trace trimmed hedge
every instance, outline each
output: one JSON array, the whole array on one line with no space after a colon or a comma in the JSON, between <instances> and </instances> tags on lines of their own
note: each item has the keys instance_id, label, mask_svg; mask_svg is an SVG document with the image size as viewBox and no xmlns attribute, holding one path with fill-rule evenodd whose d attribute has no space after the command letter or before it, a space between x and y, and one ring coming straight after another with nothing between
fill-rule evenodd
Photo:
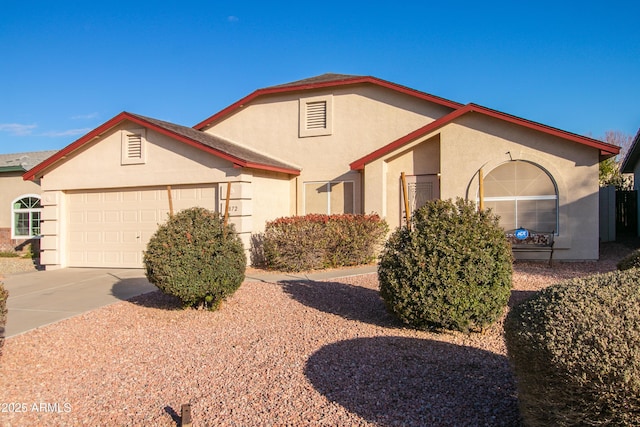
<instances>
[{"instance_id":1,"label":"trimmed hedge","mask_svg":"<svg viewBox=\"0 0 640 427\"><path fill-rule=\"evenodd\" d=\"M475 204L459 198L455 203L450 200L433 200L415 212L411 221L411 229L404 227L398 228L387 241L378 268L381 295L389 311L406 324L419 329L480 330L494 322L503 314L510 296L512 268L512 254L503 230L498 223L498 218L489 211L478 211Z\"/></svg>"},{"instance_id":2,"label":"trimmed hedge","mask_svg":"<svg viewBox=\"0 0 640 427\"><path fill-rule=\"evenodd\" d=\"M617 263L617 269L622 271L627 270L632 268L636 268L640 267L640 249L637 249L632 252L626 256Z\"/></svg>"},{"instance_id":3,"label":"trimmed hedge","mask_svg":"<svg viewBox=\"0 0 640 427\"><path fill-rule=\"evenodd\" d=\"M267 222L262 240L266 268L284 271L299 271L359 265L371 263L376 259L379 248L388 230L388 226L377 214L365 215L324 215L313 214L305 216L286 217Z\"/></svg>"},{"instance_id":4,"label":"trimmed hedge","mask_svg":"<svg viewBox=\"0 0 640 427\"><path fill-rule=\"evenodd\" d=\"M517 378L521 415L526 425L558 425L563 426L586 425L640 425L640 270L632 269L624 272L617 272L569 280L540 291L531 298L512 309L505 322L505 336L508 353Z\"/></svg>"},{"instance_id":5,"label":"trimmed hedge","mask_svg":"<svg viewBox=\"0 0 640 427\"><path fill-rule=\"evenodd\" d=\"M246 257L242 243L236 233L231 223L224 227L223 219L219 214L197 207L184 210L169 218L167 222L159 227L150 240L144 253L144 263L148 280L164 292L177 297L187 306L201 306L216 308L223 299L235 292L244 280L246 265Z\"/></svg>"},{"instance_id":6,"label":"trimmed hedge","mask_svg":"<svg viewBox=\"0 0 640 427\"><path fill-rule=\"evenodd\" d=\"M8 296L8 291L4 287L3 283L0 281L0 356L2 355L2 351L4 343L5 332L5 328L7 312L6 303Z\"/></svg>"}]
</instances>

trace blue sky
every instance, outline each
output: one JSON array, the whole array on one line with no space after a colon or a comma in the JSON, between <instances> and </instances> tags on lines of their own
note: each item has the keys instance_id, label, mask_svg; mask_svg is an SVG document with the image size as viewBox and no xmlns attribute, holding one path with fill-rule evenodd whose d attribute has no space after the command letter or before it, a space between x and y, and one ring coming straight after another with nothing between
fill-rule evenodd
<instances>
[{"instance_id":1,"label":"blue sky","mask_svg":"<svg viewBox=\"0 0 640 427\"><path fill-rule=\"evenodd\" d=\"M259 88L298 80L327 72L374 76L462 103L472 102L582 135L601 137L609 129L635 135L640 125L640 31L637 26L640 3L625 1L591 2L526 1L482 2L396 2L324 1L319 3L247 1L54 1L0 0L0 153L60 149L124 110L188 126L192 126Z\"/></svg>"}]
</instances>

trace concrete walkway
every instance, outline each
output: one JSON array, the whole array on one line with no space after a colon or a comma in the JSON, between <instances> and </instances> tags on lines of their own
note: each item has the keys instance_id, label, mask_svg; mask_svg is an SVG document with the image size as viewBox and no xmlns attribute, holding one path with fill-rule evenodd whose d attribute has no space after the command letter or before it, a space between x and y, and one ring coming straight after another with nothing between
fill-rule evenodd
<instances>
[{"instance_id":1,"label":"concrete walkway","mask_svg":"<svg viewBox=\"0 0 640 427\"><path fill-rule=\"evenodd\" d=\"M51 271L39 271L9 275L3 279L5 287L10 293L7 302L8 316L4 337L10 337L123 300L158 289L148 282L142 269L65 268ZM315 280L330 280L334 278L376 272L376 265L354 268L332 270L306 274L263 273L247 274L245 281L260 281L274 283L284 281Z\"/></svg>"}]
</instances>

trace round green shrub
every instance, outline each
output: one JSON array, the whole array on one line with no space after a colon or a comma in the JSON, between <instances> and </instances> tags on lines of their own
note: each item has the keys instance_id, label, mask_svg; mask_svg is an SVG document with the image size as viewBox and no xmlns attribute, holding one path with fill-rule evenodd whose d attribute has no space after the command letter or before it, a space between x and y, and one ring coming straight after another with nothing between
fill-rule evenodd
<instances>
[{"instance_id":1,"label":"round green shrub","mask_svg":"<svg viewBox=\"0 0 640 427\"><path fill-rule=\"evenodd\" d=\"M627 270L566 281L545 289L511 310L505 321L505 338L509 357L516 375L521 416L527 426L551 425L566 426L589 425L640 425L640 269Z\"/></svg>"},{"instance_id":2,"label":"round green shrub","mask_svg":"<svg viewBox=\"0 0 640 427\"><path fill-rule=\"evenodd\" d=\"M626 256L617 263L617 269L622 271L627 270L632 268L636 268L640 267L640 248L632 252Z\"/></svg>"},{"instance_id":3,"label":"round green shrub","mask_svg":"<svg viewBox=\"0 0 640 427\"><path fill-rule=\"evenodd\" d=\"M380 293L389 310L406 324L419 329L447 329L465 331L480 330L494 322L503 314L510 296L512 268L512 255L503 230L498 224L498 218L489 211L478 211L474 203L458 199L455 203L450 200L432 200L415 212L411 221L411 229L404 227L399 228L389 237L382 254L378 269Z\"/></svg>"},{"instance_id":4,"label":"round green shrub","mask_svg":"<svg viewBox=\"0 0 640 427\"><path fill-rule=\"evenodd\" d=\"M150 240L144 253L144 263L148 280L165 293L178 297L187 306L202 306L215 308L225 298L237 290L243 281L246 267L246 257L242 243L236 233L232 224L225 226L220 214L197 207L184 210L169 218L167 222L159 227Z\"/></svg>"}]
</instances>

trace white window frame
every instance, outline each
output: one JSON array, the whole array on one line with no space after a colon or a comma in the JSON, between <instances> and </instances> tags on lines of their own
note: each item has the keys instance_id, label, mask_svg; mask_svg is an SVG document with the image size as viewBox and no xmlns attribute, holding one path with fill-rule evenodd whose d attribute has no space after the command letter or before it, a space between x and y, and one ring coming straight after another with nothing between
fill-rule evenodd
<instances>
[{"instance_id":1,"label":"white window frame","mask_svg":"<svg viewBox=\"0 0 640 427\"><path fill-rule=\"evenodd\" d=\"M303 215L306 215L306 186L309 184L319 185L323 185L323 184L327 186L327 210L326 214L331 216L331 184L341 184L351 183L353 186L353 191L352 212L355 213L356 200L355 189L355 181L351 180L347 180L345 181L307 181L303 182L303 193L302 197L303 203Z\"/></svg>"},{"instance_id":2,"label":"white window frame","mask_svg":"<svg viewBox=\"0 0 640 427\"><path fill-rule=\"evenodd\" d=\"M299 100L299 138L331 135L333 132L333 95L323 95L325 96L320 96L301 98ZM308 106L315 103L325 103L325 123L324 127L308 127Z\"/></svg>"},{"instance_id":3,"label":"white window frame","mask_svg":"<svg viewBox=\"0 0 640 427\"><path fill-rule=\"evenodd\" d=\"M555 236L559 235L560 222L559 219L559 193L557 183L551 174L544 168L538 164L527 160L512 160L514 161L525 162L538 168L545 173L553 184L555 195L525 196L507 196L485 197L482 199L486 202L505 202L512 201L515 205L514 209L515 219L515 228L519 227L518 206L518 201L554 200L555 200L555 212L556 216L555 221L556 225L554 230L535 230L538 231L554 231ZM504 165L506 163L501 163L486 174L488 175L494 170ZM475 201L479 204L479 190Z\"/></svg>"},{"instance_id":4,"label":"white window frame","mask_svg":"<svg viewBox=\"0 0 640 427\"><path fill-rule=\"evenodd\" d=\"M131 130L124 130L121 134L121 164L124 165L146 164L146 129L133 129ZM140 155L133 157L129 156L130 137L140 137Z\"/></svg>"},{"instance_id":5,"label":"white window frame","mask_svg":"<svg viewBox=\"0 0 640 427\"><path fill-rule=\"evenodd\" d=\"M42 207L38 208L16 209L14 204L21 200L27 198L35 198L42 202L41 196L36 194L25 194L18 197L12 201L11 206L11 238L17 240L26 240L35 238L39 238L41 235L41 227L40 230L40 234L32 234L32 229L31 224L33 220L32 215L34 212L38 212L40 215L40 223L42 220ZM15 222L17 213L29 213L29 235L16 235L16 224Z\"/></svg>"}]
</instances>

